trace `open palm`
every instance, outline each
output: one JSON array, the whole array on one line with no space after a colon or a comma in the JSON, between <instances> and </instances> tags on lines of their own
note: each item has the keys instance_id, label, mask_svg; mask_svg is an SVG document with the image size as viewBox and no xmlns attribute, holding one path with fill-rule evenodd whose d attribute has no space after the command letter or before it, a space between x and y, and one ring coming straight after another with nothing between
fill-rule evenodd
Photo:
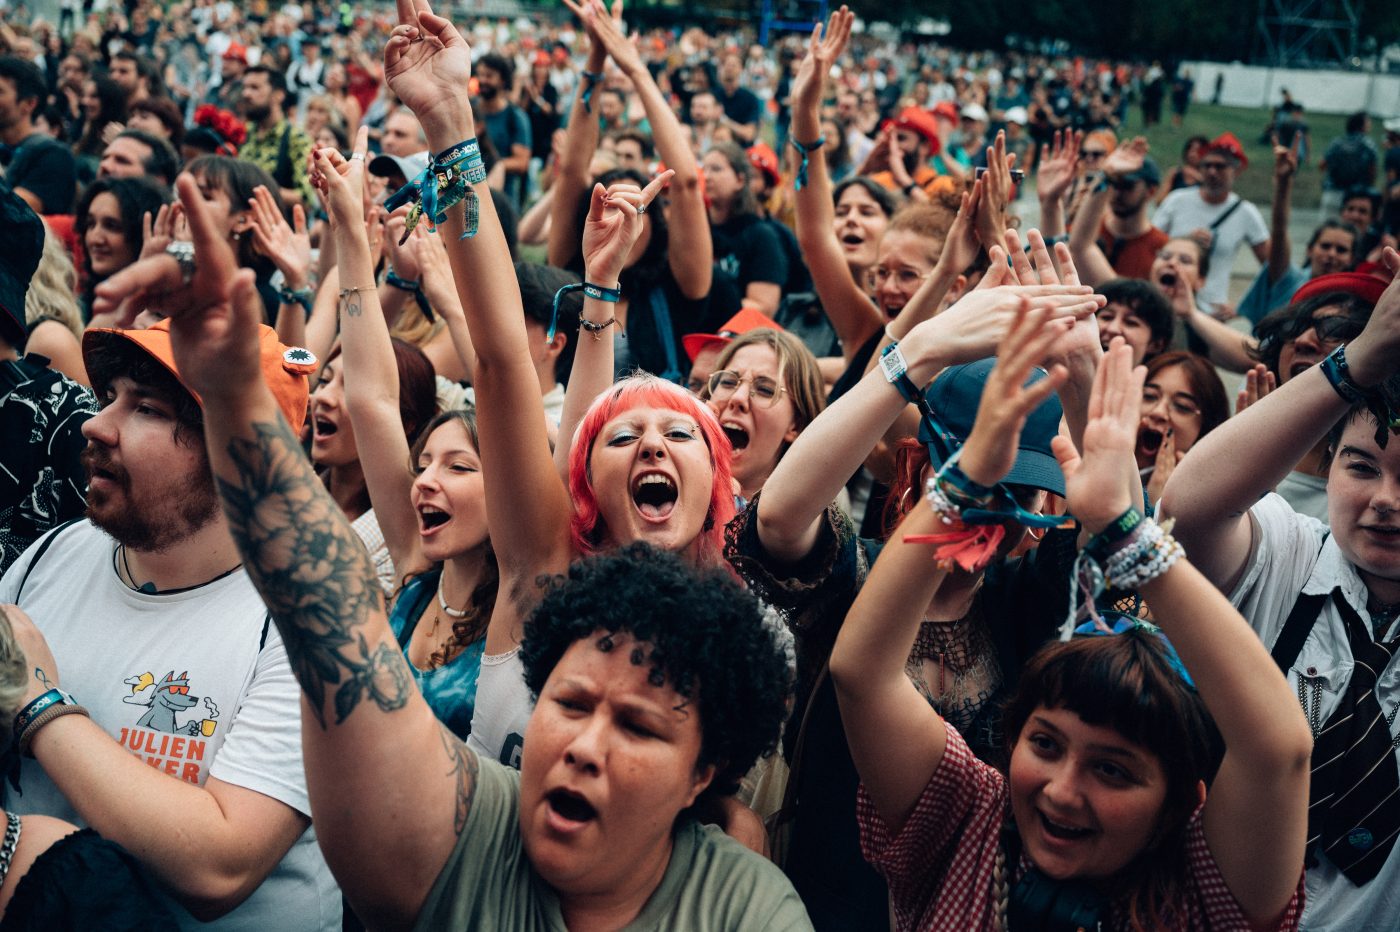
<instances>
[{"instance_id":1,"label":"open palm","mask_svg":"<svg viewBox=\"0 0 1400 932\"><path fill-rule=\"evenodd\" d=\"M459 108L472 74L471 50L467 42L447 19L434 14L428 0L397 0L399 21L385 47L385 76L390 88L425 124L432 114Z\"/></svg>"},{"instance_id":2,"label":"open palm","mask_svg":"<svg viewBox=\"0 0 1400 932\"><path fill-rule=\"evenodd\" d=\"M803 106L814 109L820 104L823 82L848 44L854 14L843 7L832 13L823 38L821 24L814 26L809 42L808 53L801 63L793 80L791 95L794 107Z\"/></svg>"}]
</instances>

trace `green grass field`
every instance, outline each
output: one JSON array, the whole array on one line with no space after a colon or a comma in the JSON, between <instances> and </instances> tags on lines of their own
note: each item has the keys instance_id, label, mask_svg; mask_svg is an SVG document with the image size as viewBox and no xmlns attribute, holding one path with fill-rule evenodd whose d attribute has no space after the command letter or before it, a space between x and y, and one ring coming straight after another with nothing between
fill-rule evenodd
<instances>
[{"instance_id":1,"label":"green grass field","mask_svg":"<svg viewBox=\"0 0 1400 932\"><path fill-rule=\"evenodd\" d=\"M1272 151L1269 145L1260 143L1259 138L1270 116L1265 110L1192 103L1180 128L1171 127L1169 115L1163 122L1146 133L1154 157L1165 172L1178 163L1185 140L1194 134L1212 138L1227 130L1233 132L1244 144L1250 163L1249 168L1240 174L1234 190L1262 207L1272 202ZM1294 184L1293 203L1299 206L1317 206L1320 197L1322 176L1317 166L1320 156L1330 142L1344 133L1345 115L1306 114L1309 127L1309 147L1307 165L1300 169ZM1125 138L1141 134L1143 130L1140 108L1133 108L1121 137ZM1372 135L1380 148L1384 136L1379 120L1373 119Z\"/></svg>"}]
</instances>

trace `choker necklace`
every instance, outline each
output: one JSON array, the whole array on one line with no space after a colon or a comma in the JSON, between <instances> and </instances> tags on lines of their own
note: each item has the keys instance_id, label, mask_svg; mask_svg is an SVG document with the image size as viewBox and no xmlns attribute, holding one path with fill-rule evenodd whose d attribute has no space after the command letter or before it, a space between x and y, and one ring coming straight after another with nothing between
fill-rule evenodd
<instances>
[{"instance_id":1,"label":"choker necklace","mask_svg":"<svg viewBox=\"0 0 1400 932\"><path fill-rule=\"evenodd\" d=\"M159 594L164 595L176 594L194 590L213 583L231 575L244 565L241 561L229 569L204 582L189 586L159 591L153 582L149 581L138 585L129 565L126 546L120 543L113 557L114 569L118 569L115 562L120 554L121 567L118 571L119 579L133 591L149 595Z\"/></svg>"},{"instance_id":2,"label":"choker necklace","mask_svg":"<svg viewBox=\"0 0 1400 932\"><path fill-rule=\"evenodd\" d=\"M440 609L451 618L459 620L466 618L470 612L470 607L462 610L457 610L449 606L445 598L444 591L445 571L439 578L439 584L437 588L437 599Z\"/></svg>"}]
</instances>

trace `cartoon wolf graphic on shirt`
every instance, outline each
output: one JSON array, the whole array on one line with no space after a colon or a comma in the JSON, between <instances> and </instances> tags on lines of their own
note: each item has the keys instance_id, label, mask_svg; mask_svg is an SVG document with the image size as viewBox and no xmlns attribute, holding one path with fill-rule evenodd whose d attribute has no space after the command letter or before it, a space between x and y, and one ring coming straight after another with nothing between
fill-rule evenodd
<instances>
[{"instance_id":1,"label":"cartoon wolf graphic on shirt","mask_svg":"<svg viewBox=\"0 0 1400 932\"><path fill-rule=\"evenodd\" d=\"M177 713L190 709L199 703L199 697L190 695L188 672L183 672L176 677L172 669L158 683L150 671L128 678L123 682L131 688L131 694L122 697L124 703L147 707L147 712L136 722L137 726L165 733L195 735L203 733L207 736L212 733L219 712L211 699L205 696L204 703L209 713L207 717L197 714L182 724L177 721Z\"/></svg>"}]
</instances>

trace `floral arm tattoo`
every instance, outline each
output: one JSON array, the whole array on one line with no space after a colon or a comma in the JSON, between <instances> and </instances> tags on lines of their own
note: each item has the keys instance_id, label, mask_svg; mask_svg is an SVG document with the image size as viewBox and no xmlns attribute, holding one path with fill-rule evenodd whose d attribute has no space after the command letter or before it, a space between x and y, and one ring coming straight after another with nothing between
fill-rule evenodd
<instances>
[{"instance_id":1,"label":"floral arm tattoo","mask_svg":"<svg viewBox=\"0 0 1400 932\"><path fill-rule=\"evenodd\" d=\"M370 648L365 626L372 614L384 612L383 596L364 546L317 476L287 424L279 417L275 422L251 424L252 437L234 437L226 447L239 481L216 480L224 508L249 574L283 636L291 666L323 729L327 728L326 709L328 694L332 697L335 724L342 724L367 697L385 713L405 706L415 686L402 653L389 638Z\"/></svg>"}]
</instances>

